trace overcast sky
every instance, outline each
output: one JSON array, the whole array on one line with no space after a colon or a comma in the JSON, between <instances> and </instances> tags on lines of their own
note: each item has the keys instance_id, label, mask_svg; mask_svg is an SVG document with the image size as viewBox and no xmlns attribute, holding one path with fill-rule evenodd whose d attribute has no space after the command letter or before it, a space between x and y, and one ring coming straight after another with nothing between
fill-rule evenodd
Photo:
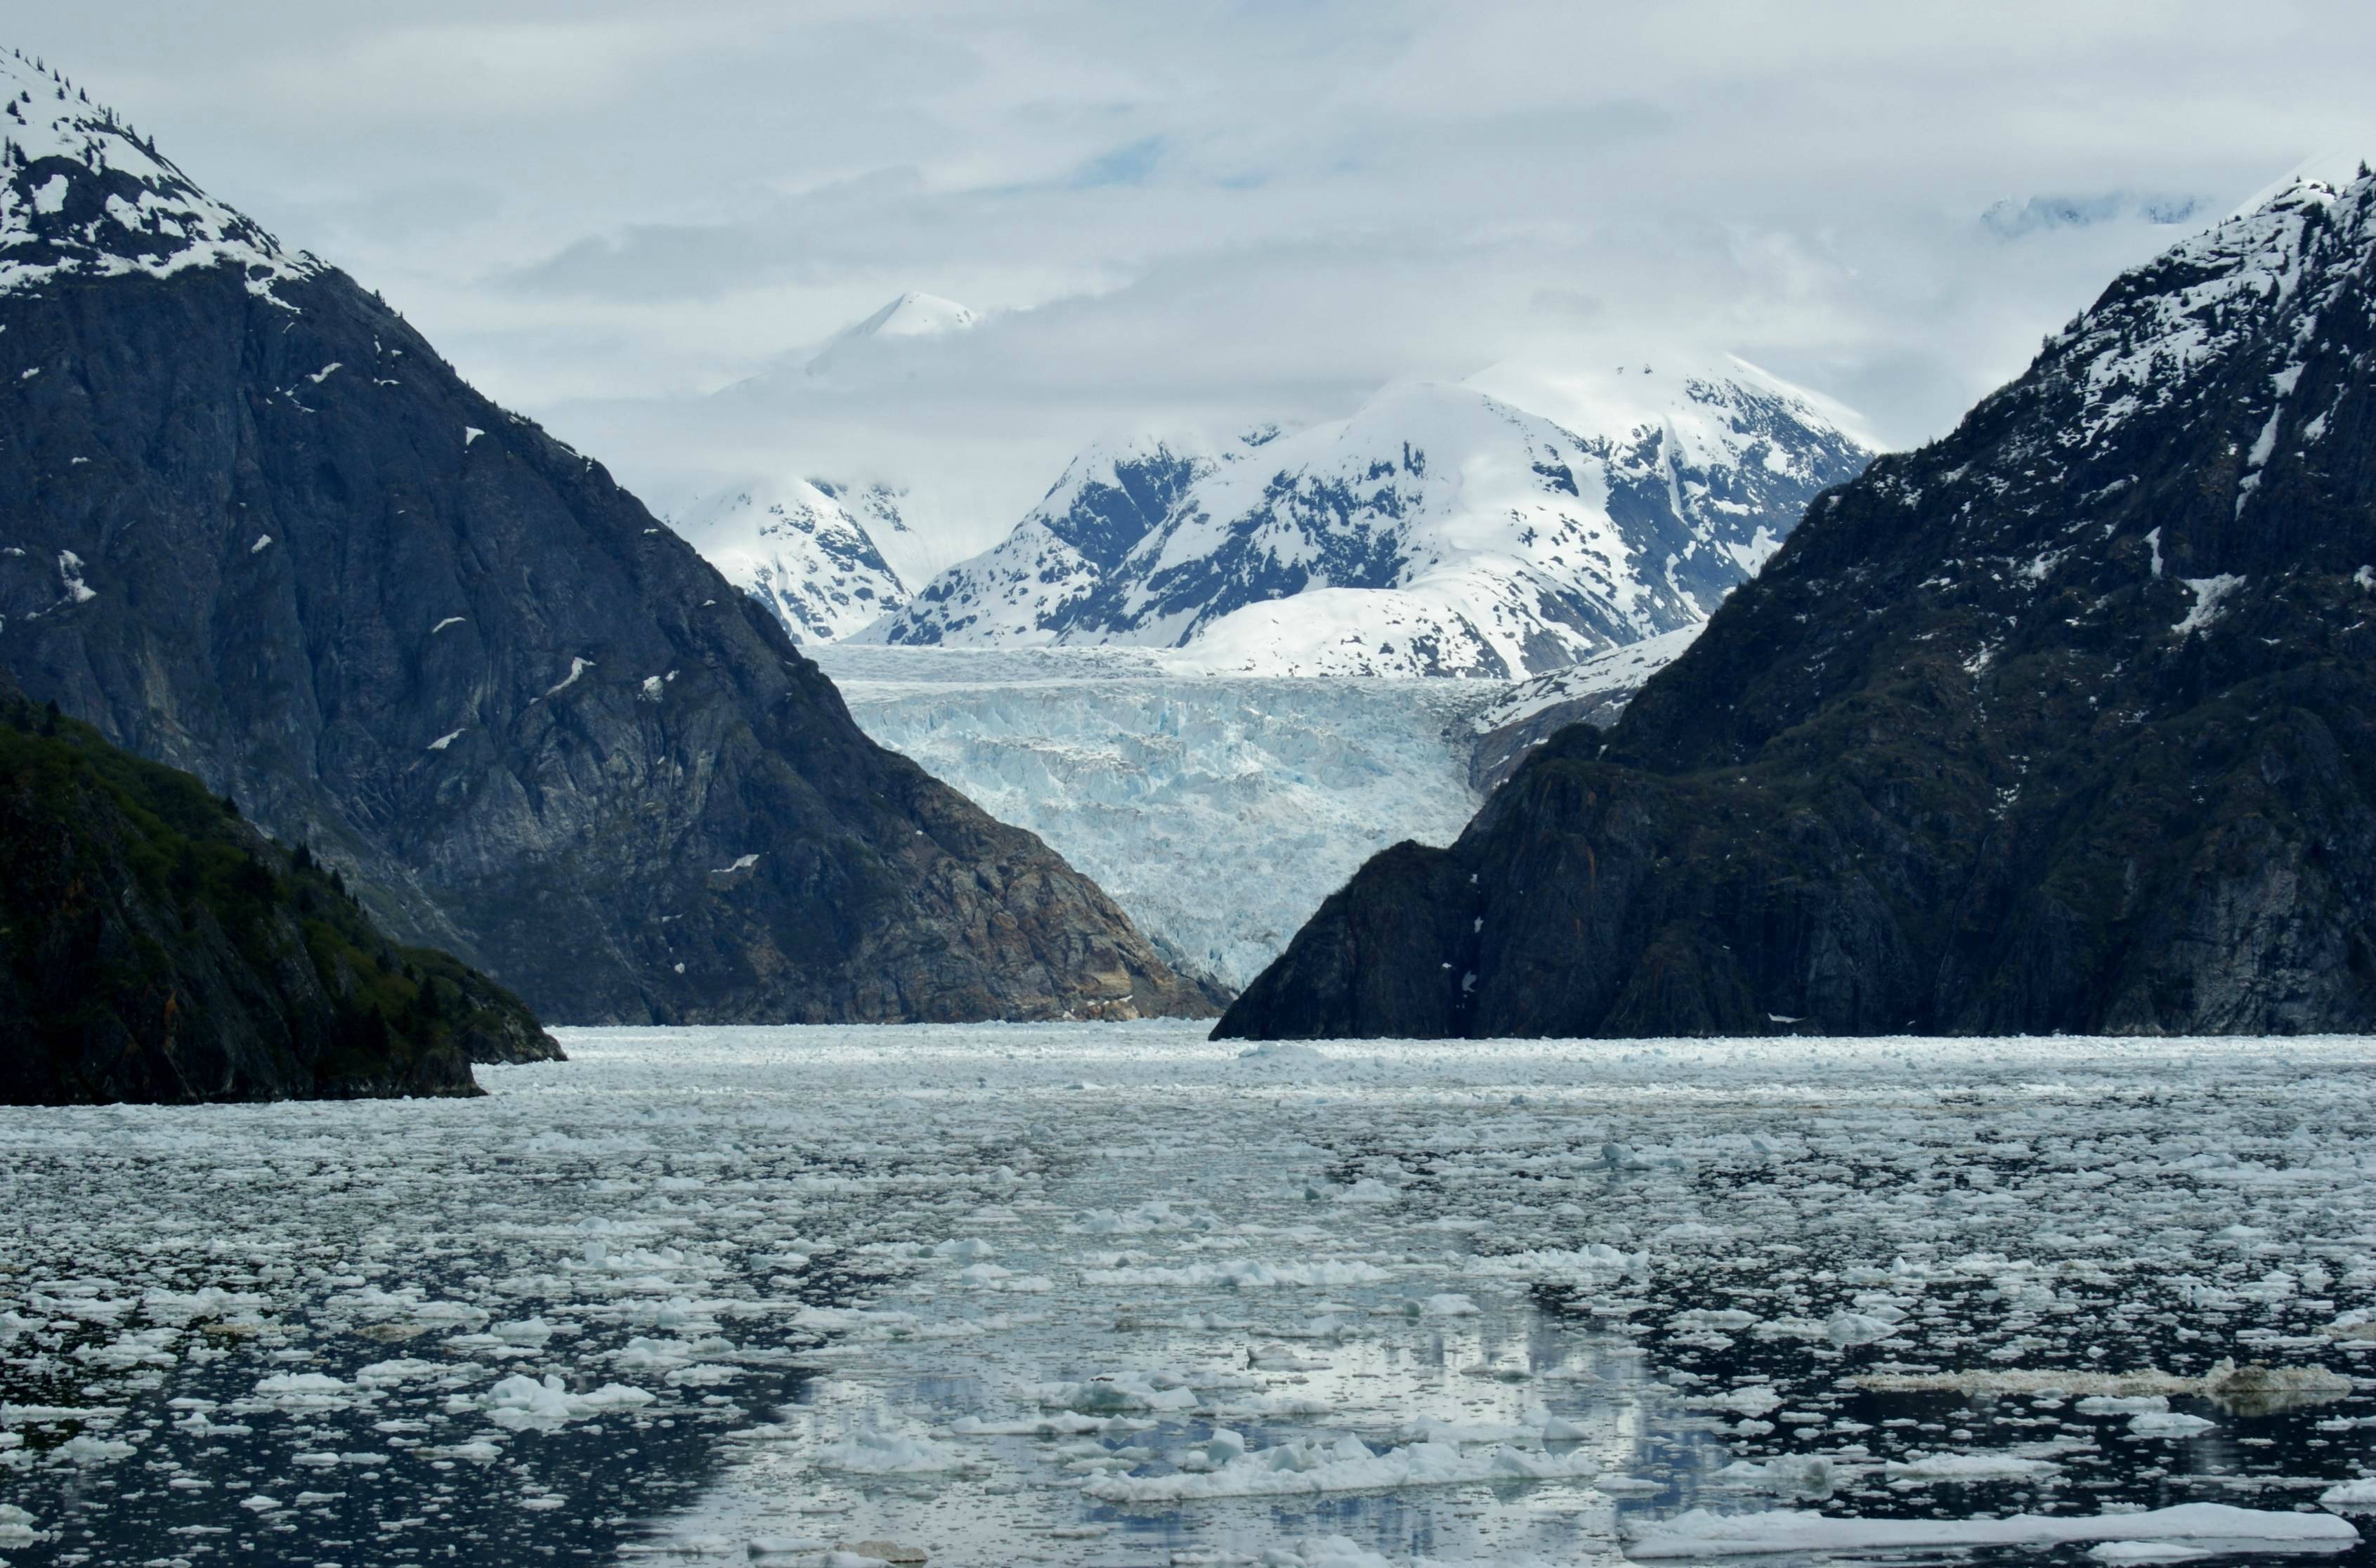
<instances>
[{"instance_id":1,"label":"overcast sky","mask_svg":"<svg viewBox=\"0 0 2376 1568\"><path fill-rule=\"evenodd\" d=\"M1490 4L1028 0L656 5L115 1L18 9L12 38L120 108L206 188L386 292L481 388L538 416L663 502L715 469L857 469L980 470L977 504L992 514L1043 489L1065 454L1102 429L1175 419L1328 418L1397 376L1464 376L1492 362L1682 342L1729 349L1854 406L1893 445L1937 434L2109 279L2310 157L2365 145L2376 58L2376 6L2255 4ZM726 419L705 398L911 288L997 313L994 328L893 383Z\"/></svg>"}]
</instances>

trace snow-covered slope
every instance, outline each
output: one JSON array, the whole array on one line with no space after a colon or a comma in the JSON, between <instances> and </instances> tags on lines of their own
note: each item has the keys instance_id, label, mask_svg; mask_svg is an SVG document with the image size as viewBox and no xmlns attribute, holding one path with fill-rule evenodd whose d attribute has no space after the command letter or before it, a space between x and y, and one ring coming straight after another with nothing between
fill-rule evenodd
<instances>
[{"instance_id":1,"label":"snow-covered slope","mask_svg":"<svg viewBox=\"0 0 2376 1568\"><path fill-rule=\"evenodd\" d=\"M12 51L0 58L0 292L34 287L64 274L107 275L144 272L159 276L228 261L243 268L250 291L269 297L273 282L315 274L322 265L308 254L286 252L273 237L243 215L208 196L110 109L95 105L67 80Z\"/></svg>"},{"instance_id":2,"label":"snow-covered slope","mask_svg":"<svg viewBox=\"0 0 2376 1568\"><path fill-rule=\"evenodd\" d=\"M767 606L800 642L823 642L847 636L907 603L908 592L876 541L876 535L904 532L897 494L881 486L849 490L818 479L778 481L754 481L697 498L668 519L671 526L734 584Z\"/></svg>"},{"instance_id":3,"label":"snow-covered slope","mask_svg":"<svg viewBox=\"0 0 2376 1568\"><path fill-rule=\"evenodd\" d=\"M1214 677L1179 671L1176 655L1121 648L943 649L844 645L811 649L870 737L919 761L1000 819L1030 828L1111 894L1169 959L1240 987L1282 949L1296 928L1372 853L1404 838L1448 843L1478 804L1468 780L1473 715L1504 689L1495 683Z\"/></svg>"},{"instance_id":4,"label":"snow-covered slope","mask_svg":"<svg viewBox=\"0 0 2376 1568\"><path fill-rule=\"evenodd\" d=\"M891 642L976 646L1104 643L1185 648L1208 670L1243 673L1517 676L1561 668L1605 648L1696 624L1776 548L1815 493L1858 473L1871 455L1847 415L1734 359L1637 361L1592 376L1504 364L1465 384L1417 384L1388 389L1351 417L1254 445L1146 438L1093 448L1004 542L935 578L885 631Z\"/></svg>"}]
</instances>

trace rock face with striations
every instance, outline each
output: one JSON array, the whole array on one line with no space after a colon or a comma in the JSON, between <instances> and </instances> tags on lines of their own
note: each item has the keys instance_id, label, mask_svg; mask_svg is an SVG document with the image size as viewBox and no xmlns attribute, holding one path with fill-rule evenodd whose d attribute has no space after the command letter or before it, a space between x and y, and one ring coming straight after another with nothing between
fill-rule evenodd
<instances>
[{"instance_id":1,"label":"rock face with striations","mask_svg":"<svg viewBox=\"0 0 2376 1568\"><path fill-rule=\"evenodd\" d=\"M36 708L0 675L0 1102L44 1104L475 1094L470 1062L557 1059L560 1050L518 1000L441 952L396 948L374 930L338 879L267 840L191 776L128 755L76 721Z\"/></svg>"},{"instance_id":2,"label":"rock face with striations","mask_svg":"<svg viewBox=\"0 0 2376 1568\"><path fill-rule=\"evenodd\" d=\"M1950 436L1820 498L1781 552L1607 731L1573 727L1536 751L1450 850L1390 849L1334 897L1222 1019L1232 1037L1762 1034L1798 1031L2275 1033L2376 1029L2376 180L2337 188L2304 182L2125 276Z\"/></svg>"},{"instance_id":3,"label":"rock face with striations","mask_svg":"<svg viewBox=\"0 0 2376 1568\"><path fill-rule=\"evenodd\" d=\"M332 267L282 249L65 84L20 59L0 59L0 665L113 740L236 796L263 826L357 877L372 913L403 940L442 946L484 967L556 1021L850 1021L1211 1013L1210 1001L1171 973L1105 896L1030 835L1004 826L856 730L834 690L776 623L586 457L475 394L397 314Z\"/></svg>"}]
</instances>

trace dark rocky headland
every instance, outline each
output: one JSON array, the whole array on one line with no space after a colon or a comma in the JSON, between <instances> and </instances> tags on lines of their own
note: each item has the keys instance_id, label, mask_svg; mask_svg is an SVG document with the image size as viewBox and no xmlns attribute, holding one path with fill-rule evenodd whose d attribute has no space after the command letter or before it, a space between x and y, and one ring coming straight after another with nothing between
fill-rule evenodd
<instances>
[{"instance_id":1,"label":"dark rocky headland","mask_svg":"<svg viewBox=\"0 0 2376 1568\"><path fill-rule=\"evenodd\" d=\"M2304 184L2128 273L1952 434L1819 498L1779 554L1606 732L1578 725L1539 747L1451 849L1390 849L1332 898L1220 1021L1222 1037L1761 1035L1777 1033L2286 1033L2376 1028L2376 180L2340 189Z\"/></svg>"}]
</instances>

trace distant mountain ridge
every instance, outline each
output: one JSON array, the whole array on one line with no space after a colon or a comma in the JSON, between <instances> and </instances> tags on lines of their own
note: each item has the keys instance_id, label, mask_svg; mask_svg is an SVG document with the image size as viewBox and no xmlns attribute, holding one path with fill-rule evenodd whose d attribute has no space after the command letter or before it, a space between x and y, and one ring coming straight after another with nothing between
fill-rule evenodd
<instances>
[{"instance_id":1,"label":"distant mountain ridge","mask_svg":"<svg viewBox=\"0 0 2376 1568\"><path fill-rule=\"evenodd\" d=\"M0 665L119 745L196 774L284 841L311 844L398 940L444 948L489 971L556 1022L836 1021L1209 1014L1211 999L1172 973L1109 898L1029 834L996 824L948 788L868 741L783 629L586 457L474 392L398 314L334 268L280 247L48 72L0 56Z\"/></svg>"},{"instance_id":2,"label":"distant mountain ridge","mask_svg":"<svg viewBox=\"0 0 2376 1568\"><path fill-rule=\"evenodd\" d=\"M1943 440L1877 460L1860 479L1824 496L1778 554L1604 731L1579 723L1536 747L1451 849L1388 849L1329 900L1221 1021L1227 1037L1957 1033L2270 1034L2376 1031L2376 176L2301 182L2127 272Z\"/></svg>"},{"instance_id":3,"label":"distant mountain ridge","mask_svg":"<svg viewBox=\"0 0 2376 1568\"><path fill-rule=\"evenodd\" d=\"M1083 455L1004 542L926 583L878 635L894 643L1004 647L1101 643L1193 649L1218 670L1254 673L1519 677L1569 665L1607 648L1696 624L1776 548L1813 494L1859 472L1871 452L1828 408L1743 362L1634 362L1595 376L1504 373L1507 380L1582 414L1590 430L1569 428L1472 385L1420 384L1389 389L1345 422L1221 444L1157 434L1099 445Z\"/></svg>"}]
</instances>

